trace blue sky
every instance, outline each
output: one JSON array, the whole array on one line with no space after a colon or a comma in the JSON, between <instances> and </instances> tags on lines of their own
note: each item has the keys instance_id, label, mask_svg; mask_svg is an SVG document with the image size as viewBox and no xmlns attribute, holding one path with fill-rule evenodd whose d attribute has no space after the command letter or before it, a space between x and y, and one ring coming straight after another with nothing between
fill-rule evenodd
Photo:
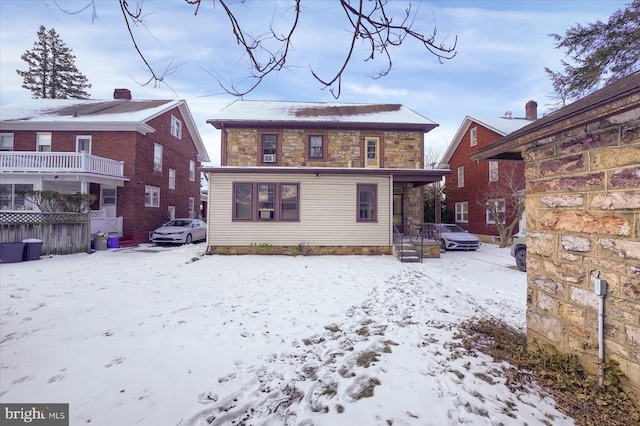
<instances>
[{"instance_id":1,"label":"blue sky","mask_svg":"<svg viewBox=\"0 0 640 426\"><path fill-rule=\"evenodd\" d=\"M569 0L474 1L450 0L411 2L416 12L414 29L429 34L437 27L437 40L447 42L457 37L457 57L441 64L416 43L410 41L392 50L393 68L388 76L375 80L369 78L384 62L365 62L366 51L357 49L342 79L342 91L338 102L373 103L401 103L439 124L438 128L425 135L426 150L443 154L466 115L501 116L509 110L517 117L524 117L524 106L529 99L537 101L539 116L550 108L552 88L543 67L559 70L565 52L555 49L551 33L563 34L570 26L608 19L613 12L624 7L629 1ZM76 64L92 85L90 92L94 99L111 99L115 88L129 88L136 99L183 99L187 101L213 163L219 163L219 133L204 121L236 99L221 89L212 75L216 74L240 84L249 73L245 57L236 44L222 8L211 0L204 0L196 17L192 7L180 1L148 0L141 3L146 25L134 28L140 46L153 66L160 70L179 65L166 80L166 85L140 85L150 78L129 37L116 0L1 0L0 6L0 101L2 105L29 100L32 94L21 86L22 80L15 70L27 68L19 56L33 46L40 25L55 29L77 57ZM303 0L301 18L286 69L269 77L244 99L334 102L333 96L312 78L310 68L326 79L339 68L350 39L341 9L337 0ZM280 29L289 19L292 0L235 2L234 9L247 27L257 33L268 31L270 24ZM387 8L394 14L401 15L409 2L392 0Z\"/></svg>"}]
</instances>

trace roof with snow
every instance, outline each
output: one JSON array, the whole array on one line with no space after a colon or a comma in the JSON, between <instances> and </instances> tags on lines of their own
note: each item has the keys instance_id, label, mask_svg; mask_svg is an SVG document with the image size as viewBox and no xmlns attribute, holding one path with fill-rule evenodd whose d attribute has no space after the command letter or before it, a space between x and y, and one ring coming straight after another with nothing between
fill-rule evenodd
<instances>
[{"instance_id":1,"label":"roof with snow","mask_svg":"<svg viewBox=\"0 0 640 426\"><path fill-rule=\"evenodd\" d=\"M331 126L341 128L353 127L358 126L380 128L396 128L428 131L438 126L435 122L400 104L358 104L307 102L266 101L255 101L237 100L226 107L207 121L216 128L249 126L278 127L300 126L323 127Z\"/></svg>"},{"instance_id":2,"label":"roof with snow","mask_svg":"<svg viewBox=\"0 0 640 426\"><path fill-rule=\"evenodd\" d=\"M444 155L441 161L441 165L448 163L459 145L463 137L472 124L475 123L493 131L502 136L507 135L531 123L532 121L522 118L497 117L493 116L473 117L475 116L466 116L458 130L455 136Z\"/></svg>"},{"instance_id":3,"label":"roof with snow","mask_svg":"<svg viewBox=\"0 0 640 426\"><path fill-rule=\"evenodd\" d=\"M123 99L107 100L47 99L34 99L28 102L0 106L0 130L5 131L30 130L53 131L134 131L144 134L156 132L154 128L148 124L150 120L176 107L180 110L184 123L196 145L201 161L209 161L208 155L185 100L128 100Z\"/></svg>"}]
</instances>

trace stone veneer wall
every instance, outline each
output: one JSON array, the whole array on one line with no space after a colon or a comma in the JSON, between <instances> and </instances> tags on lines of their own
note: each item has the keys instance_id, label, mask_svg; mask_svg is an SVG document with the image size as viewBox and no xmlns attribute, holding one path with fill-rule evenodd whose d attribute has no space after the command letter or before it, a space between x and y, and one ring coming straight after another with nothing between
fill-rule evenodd
<instances>
[{"instance_id":1,"label":"stone veneer wall","mask_svg":"<svg viewBox=\"0 0 640 426\"><path fill-rule=\"evenodd\" d=\"M248 246L209 246L206 254L233 255L260 254L267 255L364 255L391 255L391 248L388 246L311 246L307 245L291 246L284 246L260 245Z\"/></svg>"},{"instance_id":2,"label":"stone veneer wall","mask_svg":"<svg viewBox=\"0 0 640 426\"><path fill-rule=\"evenodd\" d=\"M550 345L564 353L576 353L588 369L595 374L599 362L597 331L598 298L595 294L592 280L599 271L600 277L608 282L609 287L605 302L605 359L619 361L621 370L628 378L624 386L640 396L640 109L635 109L536 142L536 147L525 152L527 187L526 191L528 291L527 296L527 332L530 348Z\"/></svg>"}]
</instances>

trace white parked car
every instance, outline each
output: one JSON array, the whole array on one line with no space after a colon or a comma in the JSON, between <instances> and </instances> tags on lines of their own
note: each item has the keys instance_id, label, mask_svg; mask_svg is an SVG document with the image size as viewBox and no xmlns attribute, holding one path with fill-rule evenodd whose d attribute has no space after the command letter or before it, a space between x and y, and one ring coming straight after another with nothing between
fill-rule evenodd
<instances>
[{"instance_id":1,"label":"white parked car","mask_svg":"<svg viewBox=\"0 0 640 426\"><path fill-rule=\"evenodd\" d=\"M454 224L438 224L440 232L441 244L441 249L443 251L456 249L471 250L475 250L479 248L480 244L480 240L474 235Z\"/></svg>"},{"instance_id":2,"label":"white parked car","mask_svg":"<svg viewBox=\"0 0 640 426\"><path fill-rule=\"evenodd\" d=\"M206 240L206 224L204 221L197 219L184 218L182 219L175 219L170 221L159 228L151 232L150 239L152 243L176 243L189 244L195 241Z\"/></svg>"}]
</instances>

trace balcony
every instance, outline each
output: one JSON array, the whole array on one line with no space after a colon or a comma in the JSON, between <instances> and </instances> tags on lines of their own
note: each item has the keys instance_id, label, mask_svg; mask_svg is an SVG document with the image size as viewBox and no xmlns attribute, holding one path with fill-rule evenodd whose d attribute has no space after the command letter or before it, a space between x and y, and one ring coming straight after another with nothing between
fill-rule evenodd
<instances>
[{"instance_id":1,"label":"balcony","mask_svg":"<svg viewBox=\"0 0 640 426\"><path fill-rule=\"evenodd\" d=\"M25 152L13 151L11 152L0 152L0 172L4 173L13 172L37 172L60 173L88 173L118 177L124 177L124 162L91 155L85 152L78 153L74 152Z\"/></svg>"}]
</instances>

